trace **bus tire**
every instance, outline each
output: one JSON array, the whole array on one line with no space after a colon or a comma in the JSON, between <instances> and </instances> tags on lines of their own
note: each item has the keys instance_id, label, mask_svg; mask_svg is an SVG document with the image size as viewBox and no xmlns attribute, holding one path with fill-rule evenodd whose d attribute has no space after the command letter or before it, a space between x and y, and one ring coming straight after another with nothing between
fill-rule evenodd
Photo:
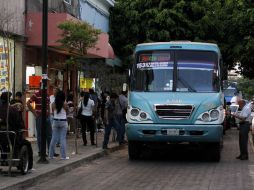
<instances>
[{"instance_id":1,"label":"bus tire","mask_svg":"<svg viewBox=\"0 0 254 190\"><path fill-rule=\"evenodd\" d=\"M215 143L211 143L209 147L210 157L211 161L218 162L220 161L221 155L221 143L219 142Z\"/></svg>"},{"instance_id":2,"label":"bus tire","mask_svg":"<svg viewBox=\"0 0 254 190\"><path fill-rule=\"evenodd\" d=\"M129 160L135 160L139 159L141 151L141 147L139 143L138 142L130 141L128 143L128 148Z\"/></svg>"}]
</instances>

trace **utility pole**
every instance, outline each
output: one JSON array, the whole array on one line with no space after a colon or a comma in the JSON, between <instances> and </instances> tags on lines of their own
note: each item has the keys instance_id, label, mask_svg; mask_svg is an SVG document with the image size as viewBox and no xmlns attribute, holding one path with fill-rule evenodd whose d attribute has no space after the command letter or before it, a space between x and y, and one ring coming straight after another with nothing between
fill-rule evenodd
<instances>
[{"instance_id":1,"label":"utility pole","mask_svg":"<svg viewBox=\"0 0 254 190\"><path fill-rule=\"evenodd\" d=\"M42 108L41 131L41 143L40 148L41 146L40 158L38 161L38 163L49 163L47 159L46 158L46 129L47 121L46 123L47 115L47 78L48 80L47 73L47 68L48 48L48 4L48 0L43 0L43 4L42 21L42 80L41 84L42 102Z\"/></svg>"}]
</instances>

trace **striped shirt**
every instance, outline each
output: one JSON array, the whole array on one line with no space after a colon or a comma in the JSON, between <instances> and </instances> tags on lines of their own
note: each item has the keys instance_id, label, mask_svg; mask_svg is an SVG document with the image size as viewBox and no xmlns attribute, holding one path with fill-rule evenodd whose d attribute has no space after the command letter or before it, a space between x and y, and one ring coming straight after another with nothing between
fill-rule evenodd
<instances>
[{"instance_id":1,"label":"striped shirt","mask_svg":"<svg viewBox=\"0 0 254 190\"><path fill-rule=\"evenodd\" d=\"M28 101L30 104L34 102L35 102L35 110L36 114L41 115L42 109L42 96L41 91L40 91L36 92L36 93L32 95ZM50 101L48 95L46 101L47 105L46 112L47 116L49 115L48 110L49 112L49 105Z\"/></svg>"}]
</instances>

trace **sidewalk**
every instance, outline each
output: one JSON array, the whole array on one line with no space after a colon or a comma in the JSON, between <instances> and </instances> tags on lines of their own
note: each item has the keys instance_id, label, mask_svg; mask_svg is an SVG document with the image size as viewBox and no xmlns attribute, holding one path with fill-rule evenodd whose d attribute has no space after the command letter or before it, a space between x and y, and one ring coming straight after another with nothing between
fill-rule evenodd
<instances>
[{"instance_id":1,"label":"sidewalk","mask_svg":"<svg viewBox=\"0 0 254 190\"><path fill-rule=\"evenodd\" d=\"M34 164L33 168L29 173L25 175L21 175L19 171L13 166L12 171L13 176L8 176L8 167L4 167L0 166L0 169L2 169L2 172L0 172L0 190L6 190L25 189L29 187L33 186L33 184L39 183L47 180L62 173L67 172L82 165L85 162L90 161L103 156L109 153L120 149L125 146L119 146L117 142L113 142L110 136L110 141L108 147L110 148L107 150L103 150L102 147L103 136L104 134L102 131L97 133L98 140L97 141L98 146L92 146L90 143L89 133L87 134L88 146L83 146L81 135L77 140L78 148L77 154L75 154L75 138L73 134L68 135L67 140L67 155L71 158L68 160L60 160L60 157L49 161L49 164L37 164L38 159L39 161L37 144L34 138L30 138L31 143L32 143L34 159ZM56 153L60 153L60 150L57 146Z\"/></svg>"}]
</instances>

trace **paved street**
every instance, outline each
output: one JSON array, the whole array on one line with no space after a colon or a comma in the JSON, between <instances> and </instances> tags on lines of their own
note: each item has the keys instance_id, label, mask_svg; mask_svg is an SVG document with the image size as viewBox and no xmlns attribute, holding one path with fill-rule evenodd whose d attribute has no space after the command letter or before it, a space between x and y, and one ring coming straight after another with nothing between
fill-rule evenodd
<instances>
[{"instance_id":1,"label":"paved street","mask_svg":"<svg viewBox=\"0 0 254 190\"><path fill-rule=\"evenodd\" d=\"M128 161L127 147L123 150L118 151L94 161L85 163L80 167L57 177L44 183L38 184L28 190L56 189L67 190L91 189L120 190L142 190L140 189L155 190L161 189L170 190L223 190L227 189L234 190L254 190L254 158L252 146L249 146L249 161L241 161L234 158L238 155L238 131L234 129L227 132L224 141L224 147L222 153L222 159L218 163L205 160L201 157L202 153L193 156L193 151L191 148L184 151L174 151L173 153L179 155L172 157L167 154L162 158L163 152L159 156L153 156L148 153L141 160L135 161ZM159 155L155 151L152 155Z\"/></svg>"}]
</instances>

